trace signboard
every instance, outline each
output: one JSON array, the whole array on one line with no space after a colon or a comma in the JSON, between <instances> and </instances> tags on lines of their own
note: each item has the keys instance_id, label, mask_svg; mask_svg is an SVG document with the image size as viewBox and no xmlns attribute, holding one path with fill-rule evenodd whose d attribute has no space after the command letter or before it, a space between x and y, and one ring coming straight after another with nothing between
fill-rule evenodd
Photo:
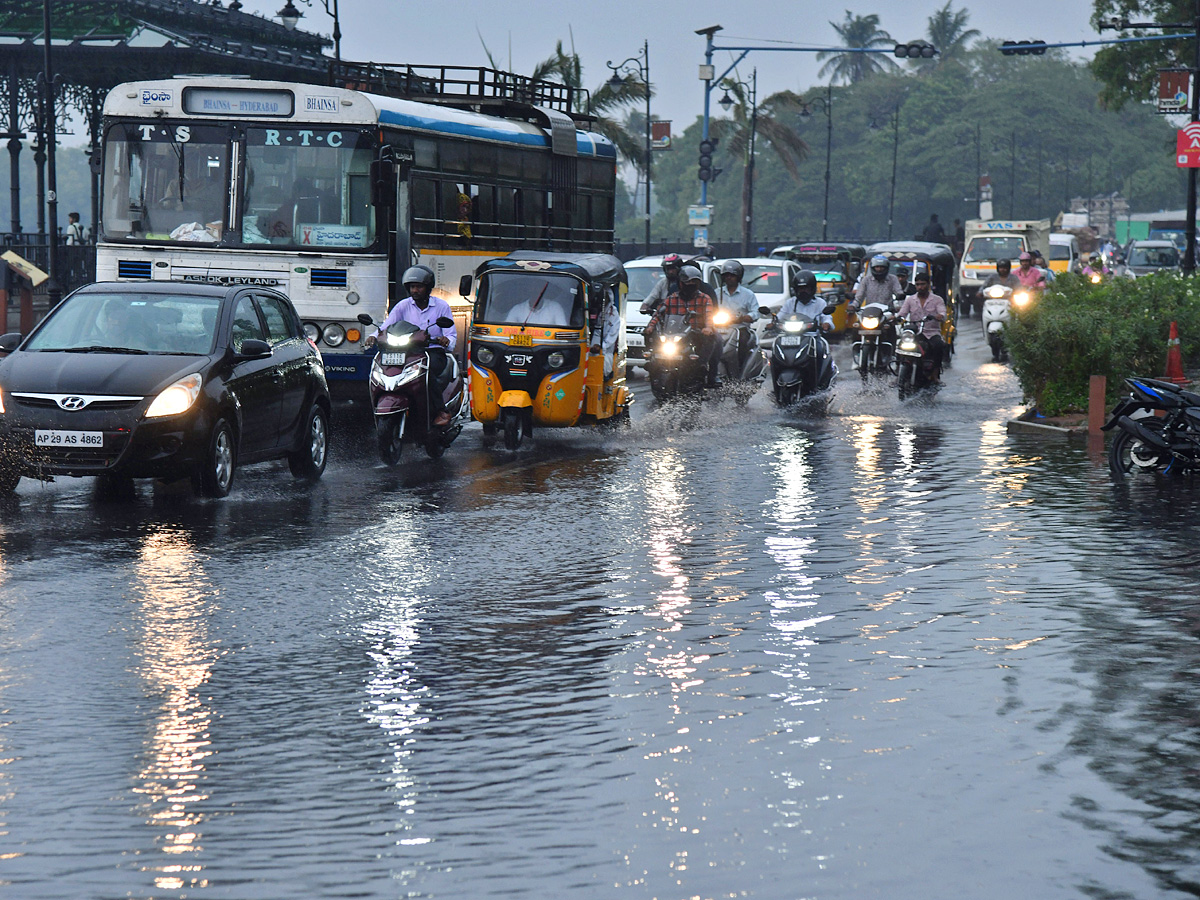
<instances>
[{"instance_id":1,"label":"signboard","mask_svg":"<svg viewBox=\"0 0 1200 900\"><path fill-rule=\"evenodd\" d=\"M1158 112L1165 114L1186 112L1189 107L1189 92L1190 72L1186 69L1161 69L1159 73L1158 98Z\"/></svg>"},{"instance_id":2,"label":"signboard","mask_svg":"<svg viewBox=\"0 0 1200 900\"><path fill-rule=\"evenodd\" d=\"M671 120L659 120L651 122L651 148L654 150L666 150L671 149Z\"/></svg>"},{"instance_id":3,"label":"signboard","mask_svg":"<svg viewBox=\"0 0 1200 900\"><path fill-rule=\"evenodd\" d=\"M703 248L708 246L708 227L698 227L693 229L693 246L697 248Z\"/></svg>"},{"instance_id":4,"label":"signboard","mask_svg":"<svg viewBox=\"0 0 1200 900\"><path fill-rule=\"evenodd\" d=\"M688 207L688 226L711 226L712 222L712 205L694 205Z\"/></svg>"},{"instance_id":5,"label":"signboard","mask_svg":"<svg viewBox=\"0 0 1200 900\"><path fill-rule=\"evenodd\" d=\"M49 275L11 250L3 253L0 257L14 272L30 280L34 288L48 280Z\"/></svg>"},{"instance_id":6,"label":"signboard","mask_svg":"<svg viewBox=\"0 0 1200 900\"><path fill-rule=\"evenodd\" d=\"M293 114L293 94L286 90L262 90L235 88L190 87L184 91L183 102L184 111L191 114L226 116L259 116L288 117Z\"/></svg>"},{"instance_id":7,"label":"signboard","mask_svg":"<svg viewBox=\"0 0 1200 900\"><path fill-rule=\"evenodd\" d=\"M1194 122L1177 131L1176 160L1177 167L1195 167L1200 168L1200 122Z\"/></svg>"}]
</instances>

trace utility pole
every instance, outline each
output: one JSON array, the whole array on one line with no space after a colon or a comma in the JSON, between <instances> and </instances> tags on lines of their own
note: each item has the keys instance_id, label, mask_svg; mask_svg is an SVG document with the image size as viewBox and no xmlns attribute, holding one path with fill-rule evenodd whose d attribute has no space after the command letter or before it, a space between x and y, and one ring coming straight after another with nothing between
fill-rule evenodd
<instances>
[{"instance_id":1,"label":"utility pole","mask_svg":"<svg viewBox=\"0 0 1200 900\"><path fill-rule=\"evenodd\" d=\"M51 54L51 35L50 0L43 0L44 58L43 86L45 102L44 132L47 154L47 216L49 281L47 286L50 310L57 305L61 297L61 291L59 286L56 175L55 149L56 143L55 80L53 73Z\"/></svg>"}]
</instances>

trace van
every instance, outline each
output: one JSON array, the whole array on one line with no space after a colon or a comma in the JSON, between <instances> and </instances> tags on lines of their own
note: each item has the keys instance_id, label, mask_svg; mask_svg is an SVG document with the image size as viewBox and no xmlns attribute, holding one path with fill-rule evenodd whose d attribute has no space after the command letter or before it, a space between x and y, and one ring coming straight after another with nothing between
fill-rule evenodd
<instances>
[{"instance_id":1,"label":"van","mask_svg":"<svg viewBox=\"0 0 1200 900\"><path fill-rule=\"evenodd\" d=\"M1049 255L1046 261L1049 267L1054 273L1077 272L1080 265L1080 252L1077 235L1067 233L1051 233L1049 237Z\"/></svg>"}]
</instances>

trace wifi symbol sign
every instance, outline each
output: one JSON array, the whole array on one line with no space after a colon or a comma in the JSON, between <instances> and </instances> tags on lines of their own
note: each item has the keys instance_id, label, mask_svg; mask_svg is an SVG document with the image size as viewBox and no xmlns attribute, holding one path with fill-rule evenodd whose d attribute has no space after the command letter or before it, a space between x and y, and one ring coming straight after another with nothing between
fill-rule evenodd
<instances>
[{"instance_id":1,"label":"wifi symbol sign","mask_svg":"<svg viewBox=\"0 0 1200 900\"><path fill-rule=\"evenodd\" d=\"M1200 167L1200 122L1193 122L1178 131L1177 135L1176 158L1177 167Z\"/></svg>"}]
</instances>

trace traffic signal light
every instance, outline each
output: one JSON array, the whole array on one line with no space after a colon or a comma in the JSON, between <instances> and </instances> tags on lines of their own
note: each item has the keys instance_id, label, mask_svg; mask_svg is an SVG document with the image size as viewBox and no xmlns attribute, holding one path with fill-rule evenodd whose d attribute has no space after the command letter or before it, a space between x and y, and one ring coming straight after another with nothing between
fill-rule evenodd
<instances>
[{"instance_id":1,"label":"traffic signal light","mask_svg":"<svg viewBox=\"0 0 1200 900\"><path fill-rule=\"evenodd\" d=\"M698 176L701 181L713 181L720 170L713 167L713 155L718 143L716 138L701 140L699 148L699 169Z\"/></svg>"},{"instance_id":2,"label":"traffic signal light","mask_svg":"<svg viewBox=\"0 0 1200 900\"><path fill-rule=\"evenodd\" d=\"M1021 41L1004 41L1000 49L1002 54L1007 55L1044 55L1047 49L1047 45L1044 41L1040 41L1023 40Z\"/></svg>"},{"instance_id":3,"label":"traffic signal light","mask_svg":"<svg viewBox=\"0 0 1200 900\"><path fill-rule=\"evenodd\" d=\"M934 46L926 42L915 42L907 44L896 44L894 48L894 56L898 58L907 58L912 59L923 58L928 59L934 57L938 52Z\"/></svg>"}]
</instances>

